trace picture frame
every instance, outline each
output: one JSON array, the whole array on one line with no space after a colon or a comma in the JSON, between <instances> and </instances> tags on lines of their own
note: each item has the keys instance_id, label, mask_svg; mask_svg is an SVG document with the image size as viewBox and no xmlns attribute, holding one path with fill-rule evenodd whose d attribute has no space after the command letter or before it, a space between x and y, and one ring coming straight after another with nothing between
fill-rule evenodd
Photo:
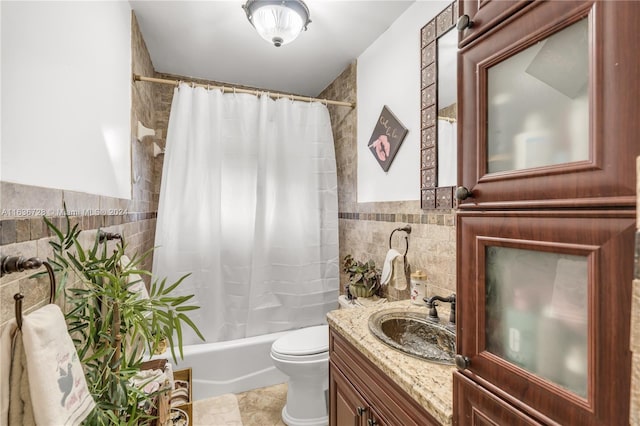
<instances>
[{"instance_id":1,"label":"picture frame","mask_svg":"<svg viewBox=\"0 0 640 426\"><path fill-rule=\"evenodd\" d=\"M372 133L367 146L384 171L388 171L398 151L408 132L408 130L391 111L388 106L384 105Z\"/></svg>"}]
</instances>

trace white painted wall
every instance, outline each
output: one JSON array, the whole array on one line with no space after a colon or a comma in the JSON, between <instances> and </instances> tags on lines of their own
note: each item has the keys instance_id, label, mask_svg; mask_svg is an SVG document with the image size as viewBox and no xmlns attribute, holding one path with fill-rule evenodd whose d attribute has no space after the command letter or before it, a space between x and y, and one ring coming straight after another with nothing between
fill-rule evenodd
<instances>
[{"instance_id":1,"label":"white painted wall","mask_svg":"<svg viewBox=\"0 0 640 426\"><path fill-rule=\"evenodd\" d=\"M82 2L66 1L1 1L1 101L0 179L3 181L131 199L130 113L131 103L131 10L127 1Z\"/></svg>"},{"instance_id":2,"label":"white painted wall","mask_svg":"<svg viewBox=\"0 0 640 426\"><path fill-rule=\"evenodd\" d=\"M375 41L357 60L357 92L358 114L357 138L358 150L357 196L358 202L370 202L416 200L420 198L420 29L448 5L451 1L418 0L399 17L386 32ZM384 172L377 161L367 147L370 138L380 113L385 104L409 130L388 172Z\"/></svg>"}]
</instances>

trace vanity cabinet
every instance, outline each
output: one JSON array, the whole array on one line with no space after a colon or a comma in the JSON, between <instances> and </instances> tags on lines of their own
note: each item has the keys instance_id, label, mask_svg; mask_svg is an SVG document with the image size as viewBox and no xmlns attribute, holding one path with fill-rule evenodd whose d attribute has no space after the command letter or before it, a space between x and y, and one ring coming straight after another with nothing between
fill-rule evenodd
<instances>
[{"instance_id":1,"label":"vanity cabinet","mask_svg":"<svg viewBox=\"0 0 640 426\"><path fill-rule=\"evenodd\" d=\"M543 423L538 422L524 413L521 412L459 373L454 373L454 403L462 414L462 420L459 419L458 424L469 426L493 426L498 425L521 426L543 426Z\"/></svg>"},{"instance_id":2,"label":"vanity cabinet","mask_svg":"<svg viewBox=\"0 0 640 426\"><path fill-rule=\"evenodd\" d=\"M338 333L330 328L329 398L330 404L330 426L381 426L386 425L421 426L440 425L437 421L422 407L408 395L383 372L363 355Z\"/></svg>"},{"instance_id":3,"label":"vanity cabinet","mask_svg":"<svg viewBox=\"0 0 640 426\"><path fill-rule=\"evenodd\" d=\"M459 209L600 207L607 206L635 206L635 157L640 154L637 74L640 64L634 47L640 44L640 33L637 29L639 4L632 1L565 1L505 2L488 1L487 8L494 4L502 8L519 7L521 11L459 50L459 115L460 143L458 184L469 191L469 196L458 201Z\"/></svg>"},{"instance_id":4,"label":"vanity cabinet","mask_svg":"<svg viewBox=\"0 0 640 426\"><path fill-rule=\"evenodd\" d=\"M383 419L374 410L364 398L356 389L354 385L347 380L333 362L330 366L330 380L332 410L331 425L348 426L361 426L386 425Z\"/></svg>"},{"instance_id":5,"label":"vanity cabinet","mask_svg":"<svg viewBox=\"0 0 640 426\"><path fill-rule=\"evenodd\" d=\"M631 354L629 350L631 285L633 269L633 247L635 231L635 215L633 211L598 211L553 211L463 212L458 215L458 246L461 254L460 259L458 299L462 307L458 312L458 355L468 358L468 367L459 373L493 393L506 404L533 418L548 419L563 425L628 425ZM461 404L456 409L460 425L468 425L472 415ZM465 386L458 380L453 389Z\"/></svg>"},{"instance_id":6,"label":"vanity cabinet","mask_svg":"<svg viewBox=\"0 0 640 426\"><path fill-rule=\"evenodd\" d=\"M464 46L507 18L530 3L530 0L513 1L495 0L459 0L460 16L466 15L469 19L471 25L461 30L460 41L460 46Z\"/></svg>"},{"instance_id":7,"label":"vanity cabinet","mask_svg":"<svg viewBox=\"0 0 640 426\"><path fill-rule=\"evenodd\" d=\"M640 44L640 33L634 28L640 17L640 2L583 1L475 2L461 2L461 13L468 13L467 5L476 5L477 32L462 31L458 61L460 150L458 159L457 260L457 371L454 375L454 423L460 425L626 425L629 421L631 354L629 350L634 237L636 225L635 158L640 155L640 103L640 84L637 78L640 62L633 48Z\"/></svg>"}]
</instances>

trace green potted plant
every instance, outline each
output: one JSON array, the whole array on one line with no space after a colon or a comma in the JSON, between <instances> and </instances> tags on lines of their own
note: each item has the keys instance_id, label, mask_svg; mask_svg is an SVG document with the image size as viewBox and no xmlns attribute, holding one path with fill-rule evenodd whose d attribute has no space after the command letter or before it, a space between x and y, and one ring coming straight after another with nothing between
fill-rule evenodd
<instances>
[{"instance_id":1,"label":"green potted plant","mask_svg":"<svg viewBox=\"0 0 640 426\"><path fill-rule=\"evenodd\" d=\"M140 373L142 362L157 350L165 338L176 361L176 346L182 358L182 332L185 325L194 330L200 338L205 340L196 326L187 316L187 312L200 308L187 303L194 295L177 296L172 293L188 275L181 277L177 282L167 285L166 279L153 281L147 298L133 291L133 286L140 283L140 276L151 276L151 272L138 268L142 261L152 253L152 249L140 255L134 253L129 261L124 259L126 245L124 236L113 252L108 252L106 242L101 241L98 233L92 247L88 249L83 248L78 240L80 232L77 224L72 227L67 215L65 233L45 217L45 222L55 236L50 243L53 249L53 259L49 259L57 273L59 283L56 295L64 297L67 325L85 372L87 384L97 406L83 423L93 425L122 425L153 424L156 417L152 408L162 390L149 394L143 391L144 385L133 379Z\"/></svg>"},{"instance_id":2,"label":"green potted plant","mask_svg":"<svg viewBox=\"0 0 640 426\"><path fill-rule=\"evenodd\" d=\"M376 293L380 286L380 273L373 260L369 260L365 263L355 260L350 254L344 257L342 270L349 275L349 280L347 284L349 293L353 296L358 297L370 297Z\"/></svg>"}]
</instances>

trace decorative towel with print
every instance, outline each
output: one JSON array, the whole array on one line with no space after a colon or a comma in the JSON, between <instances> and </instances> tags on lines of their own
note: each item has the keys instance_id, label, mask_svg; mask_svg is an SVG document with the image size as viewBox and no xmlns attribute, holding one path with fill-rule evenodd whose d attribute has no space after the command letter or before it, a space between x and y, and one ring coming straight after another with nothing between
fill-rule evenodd
<instances>
[{"instance_id":1,"label":"decorative towel with print","mask_svg":"<svg viewBox=\"0 0 640 426\"><path fill-rule=\"evenodd\" d=\"M87 387L84 373L72 340L68 333L63 314L57 305L50 304L24 316L22 328L24 347L27 359L27 365L30 382L39 384L31 387L31 399L33 404L35 421L39 425L78 425L84 420L94 407L95 403Z\"/></svg>"}]
</instances>

